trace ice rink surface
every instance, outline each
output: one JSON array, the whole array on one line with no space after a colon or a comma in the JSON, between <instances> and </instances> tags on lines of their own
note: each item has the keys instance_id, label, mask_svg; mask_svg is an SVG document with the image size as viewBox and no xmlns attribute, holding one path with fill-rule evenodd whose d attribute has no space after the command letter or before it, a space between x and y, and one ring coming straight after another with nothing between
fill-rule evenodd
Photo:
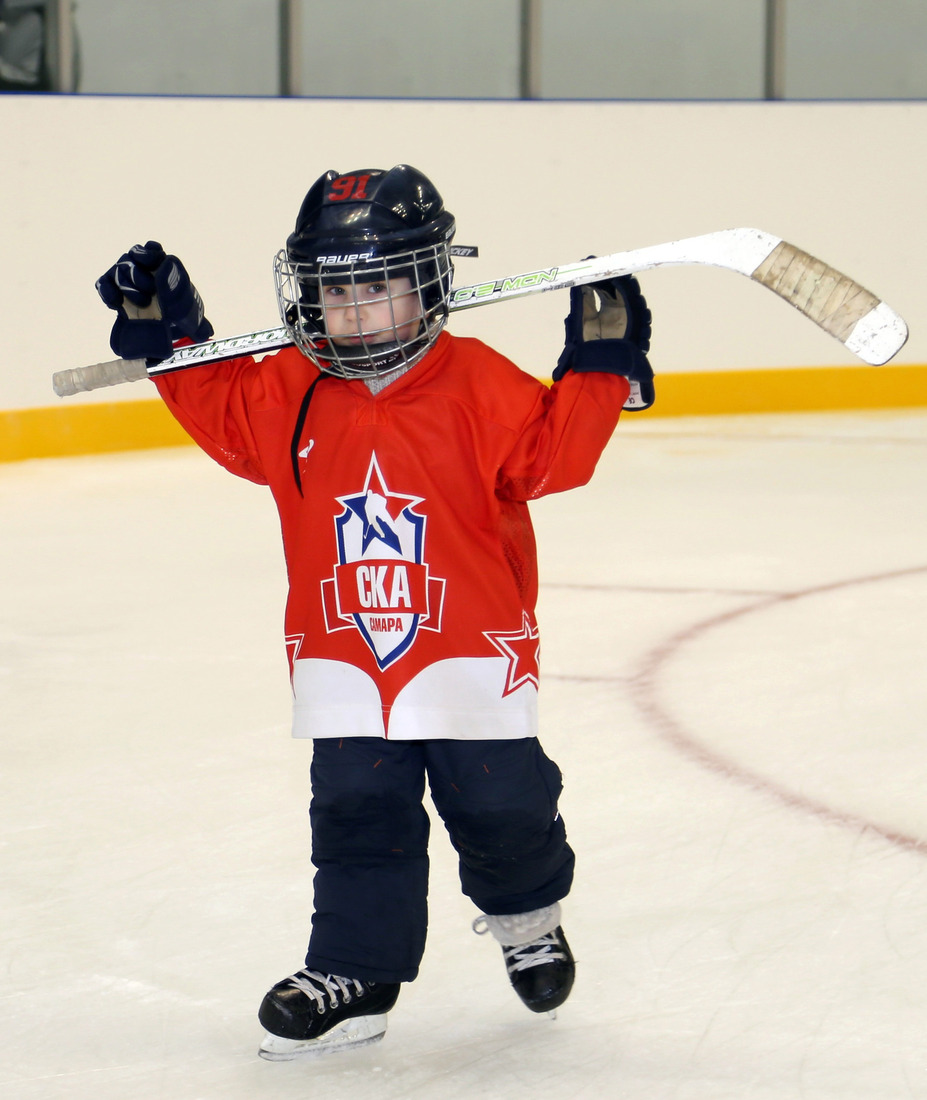
<instances>
[{"instance_id":1,"label":"ice rink surface","mask_svg":"<svg viewBox=\"0 0 927 1100\"><path fill-rule=\"evenodd\" d=\"M927 1093L927 412L667 420L625 417L590 486L534 505L541 554L542 742L565 772L564 816L578 857L578 878L563 920L579 965L575 992L555 1021L527 1013L508 986L497 945L473 934L444 831L434 831L430 938L420 980L404 988L382 1044L318 1061L276 1064L259 1060L256 1009L267 987L302 965L311 899L307 806L310 744L290 740L282 620L284 573L276 517L268 492L229 476L193 448L0 466L0 699L2 703L2 996L0 1094L7 1100L215 1100L536 1098L654 1100L897 1100Z\"/></svg>"}]
</instances>

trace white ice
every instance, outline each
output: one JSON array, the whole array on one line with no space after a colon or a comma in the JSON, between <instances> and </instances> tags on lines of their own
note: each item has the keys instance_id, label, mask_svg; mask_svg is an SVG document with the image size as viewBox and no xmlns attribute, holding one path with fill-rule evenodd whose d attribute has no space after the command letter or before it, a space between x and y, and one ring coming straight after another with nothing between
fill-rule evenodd
<instances>
[{"instance_id":1,"label":"white ice","mask_svg":"<svg viewBox=\"0 0 927 1100\"><path fill-rule=\"evenodd\" d=\"M566 772L563 813L578 856L578 878L563 921L579 963L576 991L555 1022L526 1012L508 987L497 947L469 930L475 911L461 895L445 835L434 831L431 935L420 979L404 989L382 1044L317 1062L274 1064L258 1059L257 1005L268 986L301 965L311 898L307 819L309 744L288 738L288 687L281 634L284 575L276 517L267 492L227 475L193 448L0 466L0 698L2 702L0 1095L8 1100L281 1100L310 1097L686 1100L891 1100L927 1095L927 413L660 420L626 417L589 487L535 505L542 566L543 744Z\"/></svg>"}]
</instances>

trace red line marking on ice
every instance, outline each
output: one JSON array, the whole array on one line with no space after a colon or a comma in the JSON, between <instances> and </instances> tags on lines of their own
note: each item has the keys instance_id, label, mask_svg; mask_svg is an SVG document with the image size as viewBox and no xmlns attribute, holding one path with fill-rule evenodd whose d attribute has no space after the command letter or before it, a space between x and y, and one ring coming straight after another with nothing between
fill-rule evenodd
<instances>
[{"instance_id":1,"label":"red line marking on ice","mask_svg":"<svg viewBox=\"0 0 927 1100\"><path fill-rule=\"evenodd\" d=\"M583 589L591 591L647 591L657 593L709 593L762 597L754 602L701 620L674 634L647 654L638 672L627 678L615 676L554 675L549 678L592 683L625 683L639 711L670 746L705 769L773 798L790 808L855 831L874 833L898 848L927 856L927 840L895 830L852 813L841 811L798 793L734 761L703 743L686 731L683 724L672 716L659 699L659 676L663 664L681 648L708 631L725 625L736 619L783 604L855 586L893 580L927 572L927 566L919 566L839 581L784 593L755 592L727 589L638 587L630 585L543 583L542 588Z\"/></svg>"},{"instance_id":2,"label":"red line marking on ice","mask_svg":"<svg viewBox=\"0 0 927 1100\"><path fill-rule=\"evenodd\" d=\"M696 739L660 702L659 679L661 668L670 657L687 644L710 630L723 626L739 618L764 611L776 606L850 587L892 580L927 572L926 565L814 586L806 589L772 595L753 603L706 618L680 631L650 651L638 672L629 679L628 684L633 700L643 715L656 729L661 737L675 749L708 770L772 797L788 807L855 831L874 833L896 847L927 856L927 840L895 830L855 814L838 810L824 803L798 793L732 760Z\"/></svg>"}]
</instances>

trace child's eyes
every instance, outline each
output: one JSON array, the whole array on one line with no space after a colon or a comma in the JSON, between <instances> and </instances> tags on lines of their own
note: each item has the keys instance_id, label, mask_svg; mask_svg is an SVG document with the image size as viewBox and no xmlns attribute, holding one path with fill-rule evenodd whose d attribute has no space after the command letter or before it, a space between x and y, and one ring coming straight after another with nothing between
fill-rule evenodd
<instances>
[{"instance_id":1,"label":"child's eyes","mask_svg":"<svg viewBox=\"0 0 927 1100\"><path fill-rule=\"evenodd\" d=\"M365 284L363 288L358 294L356 301L365 298L379 299L387 296L388 292L388 288L386 284L373 283ZM331 286L326 289L326 297L330 299L335 299L347 297L351 288L339 286Z\"/></svg>"}]
</instances>

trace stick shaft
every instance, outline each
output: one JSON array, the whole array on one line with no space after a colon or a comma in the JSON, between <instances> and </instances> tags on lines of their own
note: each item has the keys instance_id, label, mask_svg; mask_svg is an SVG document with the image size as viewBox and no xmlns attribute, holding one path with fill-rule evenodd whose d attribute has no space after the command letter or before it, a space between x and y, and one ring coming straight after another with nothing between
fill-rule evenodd
<instances>
[{"instance_id":1,"label":"stick shaft","mask_svg":"<svg viewBox=\"0 0 927 1100\"><path fill-rule=\"evenodd\" d=\"M457 288L450 293L449 310L453 312L532 294L572 287L663 266L700 265L720 267L740 273L767 287L869 364L880 365L892 358L907 340L907 325L895 311L853 280L789 243L755 228L737 228L708 234ZM178 349L170 359L146 368L143 360L114 361L60 372L52 376L55 393L62 396L193 367L198 364L276 351L292 343L285 328L274 328Z\"/></svg>"}]
</instances>

